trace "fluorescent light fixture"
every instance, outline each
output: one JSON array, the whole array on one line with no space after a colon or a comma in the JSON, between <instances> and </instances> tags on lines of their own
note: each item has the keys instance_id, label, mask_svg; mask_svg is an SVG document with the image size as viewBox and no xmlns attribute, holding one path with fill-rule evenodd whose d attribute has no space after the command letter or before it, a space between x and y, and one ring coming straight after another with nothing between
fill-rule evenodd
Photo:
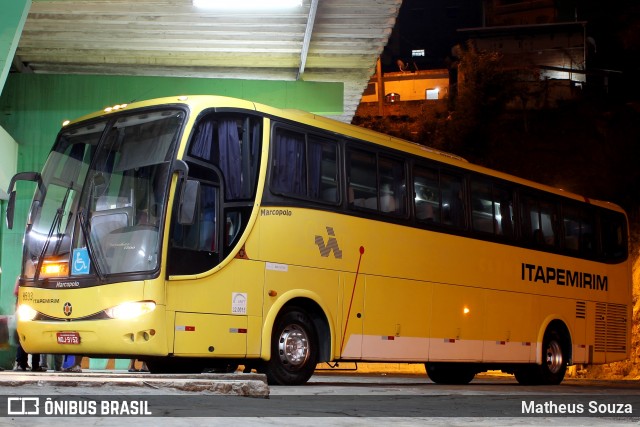
<instances>
[{"instance_id":1,"label":"fluorescent light fixture","mask_svg":"<svg viewBox=\"0 0 640 427\"><path fill-rule=\"evenodd\" d=\"M193 0L193 5L198 8L207 9L263 9L278 9L293 8L302 6L304 0Z\"/></svg>"}]
</instances>

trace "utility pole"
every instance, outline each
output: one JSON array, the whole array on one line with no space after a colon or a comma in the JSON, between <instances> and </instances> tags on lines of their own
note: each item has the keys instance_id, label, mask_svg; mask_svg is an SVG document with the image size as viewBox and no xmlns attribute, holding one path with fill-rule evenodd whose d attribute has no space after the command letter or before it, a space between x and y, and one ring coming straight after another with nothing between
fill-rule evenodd
<instances>
[{"instance_id":1,"label":"utility pole","mask_svg":"<svg viewBox=\"0 0 640 427\"><path fill-rule=\"evenodd\" d=\"M380 58L378 58L376 66L377 85L378 103L378 116L384 116L384 96L385 92L384 87L384 82L382 73L381 64Z\"/></svg>"}]
</instances>

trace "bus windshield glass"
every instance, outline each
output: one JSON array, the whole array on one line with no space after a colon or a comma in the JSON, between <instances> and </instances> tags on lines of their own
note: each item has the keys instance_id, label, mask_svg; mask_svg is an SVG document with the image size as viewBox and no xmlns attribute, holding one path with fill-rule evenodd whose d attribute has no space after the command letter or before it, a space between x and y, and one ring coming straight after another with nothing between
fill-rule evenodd
<instances>
[{"instance_id":1,"label":"bus windshield glass","mask_svg":"<svg viewBox=\"0 0 640 427\"><path fill-rule=\"evenodd\" d=\"M78 126L62 132L45 165L42 175L43 187L37 190L32 205L25 237L25 263L22 271L25 278L36 279L75 277L94 275L104 278L109 275L128 273L148 274L158 270L159 236L169 182L171 161L185 113L177 110L166 110L122 115L110 120Z\"/></svg>"}]
</instances>

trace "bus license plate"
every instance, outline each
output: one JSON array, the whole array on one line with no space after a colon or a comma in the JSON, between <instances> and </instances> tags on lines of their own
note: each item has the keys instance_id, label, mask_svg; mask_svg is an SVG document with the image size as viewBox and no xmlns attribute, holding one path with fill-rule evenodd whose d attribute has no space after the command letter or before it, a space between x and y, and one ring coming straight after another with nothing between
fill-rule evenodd
<instances>
[{"instance_id":1,"label":"bus license plate","mask_svg":"<svg viewBox=\"0 0 640 427\"><path fill-rule=\"evenodd\" d=\"M80 336L78 332L57 332L57 340L58 344L80 344Z\"/></svg>"}]
</instances>

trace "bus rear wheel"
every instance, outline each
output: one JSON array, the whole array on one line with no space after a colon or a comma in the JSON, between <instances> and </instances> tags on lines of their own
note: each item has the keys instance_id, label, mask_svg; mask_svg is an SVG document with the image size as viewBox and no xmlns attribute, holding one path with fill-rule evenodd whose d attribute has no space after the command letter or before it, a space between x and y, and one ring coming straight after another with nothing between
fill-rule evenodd
<instances>
[{"instance_id":1,"label":"bus rear wheel","mask_svg":"<svg viewBox=\"0 0 640 427\"><path fill-rule=\"evenodd\" d=\"M543 340L543 362L540 368L540 377L542 384L551 385L556 385L561 383L566 372L567 366L567 349L564 348L564 342L558 332L553 330L546 334Z\"/></svg>"},{"instance_id":2,"label":"bus rear wheel","mask_svg":"<svg viewBox=\"0 0 640 427\"><path fill-rule=\"evenodd\" d=\"M471 366L461 363L425 363L426 372L430 379L436 384L461 385L467 384L472 381L475 376L476 372Z\"/></svg>"},{"instance_id":3,"label":"bus rear wheel","mask_svg":"<svg viewBox=\"0 0 640 427\"><path fill-rule=\"evenodd\" d=\"M563 380L567 369L568 351L560 333L554 330L551 330L544 334L542 350L542 365L527 365L515 371L515 377L518 382L523 385L555 385L560 384Z\"/></svg>"},{"instance_id":4,"label":"bus rear wheel","mask_svg":"<svg viewBox=\"0 0 640 427\"><path fill-rule=\"evenodd\" d=\"M273 329L270 360L263 365L269 385L297 385L306 383L315 370L318 358L318 345L317 334L310 318L304 311L296 307L289 307L278 316Z\"/></svg>"}]
</instances>

